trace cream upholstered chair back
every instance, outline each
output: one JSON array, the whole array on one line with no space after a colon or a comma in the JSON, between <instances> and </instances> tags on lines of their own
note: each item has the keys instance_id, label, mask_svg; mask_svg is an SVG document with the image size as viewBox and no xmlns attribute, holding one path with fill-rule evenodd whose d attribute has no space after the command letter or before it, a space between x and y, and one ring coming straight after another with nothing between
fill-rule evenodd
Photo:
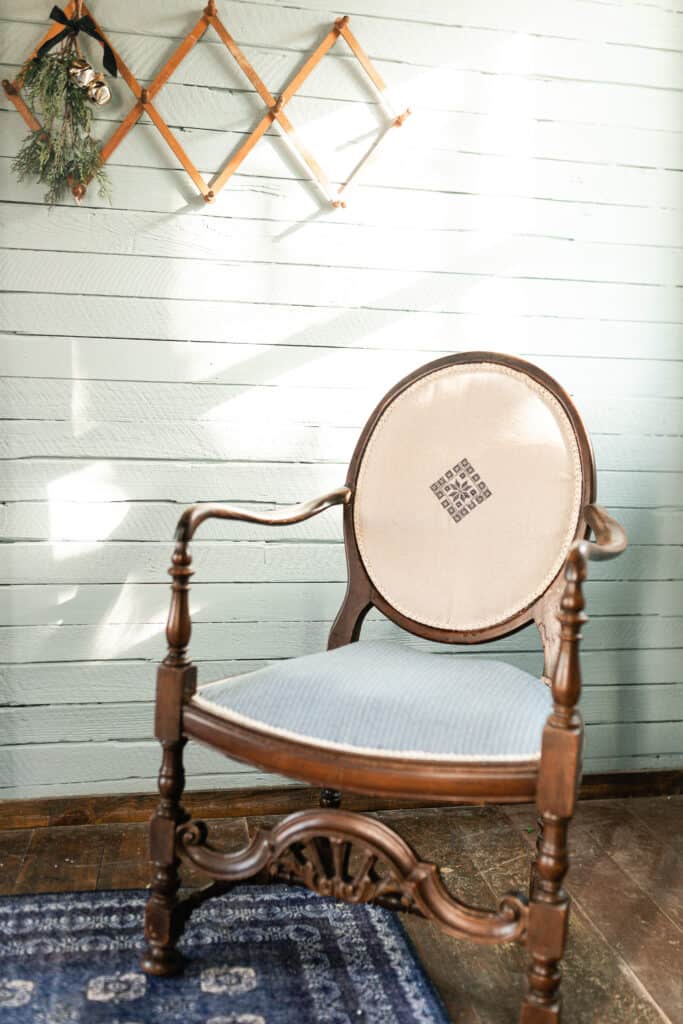
<instances>
[{"instance_id":1,"label":"cream upholstered chair back","mask_svg":"<svg viewBox=\"0 0 683 1024\"><path fill-rule=\"evenodd\" d=\"M573 540L586 532L581 509L594 499L594 465L590 443L577 411L562 388L540 369L517 358L477 351L447 357L422 367L393 388L370 417L351 461L349 485L354 495L346 517L346 541L350 549L350 567L356 559L371 585L373 603L398 623L418 634L448 641L475 641L509 633L531 619L538 604L559 575Z\"/></svg>"}]
</instances>

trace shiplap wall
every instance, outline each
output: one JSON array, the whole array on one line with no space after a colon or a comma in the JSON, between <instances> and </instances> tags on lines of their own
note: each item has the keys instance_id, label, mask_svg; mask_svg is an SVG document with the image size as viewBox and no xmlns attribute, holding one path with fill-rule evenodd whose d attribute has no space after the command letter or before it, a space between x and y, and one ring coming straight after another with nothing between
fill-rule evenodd
<instances>
[{"instance_id":1,"label":"shiplap wall","mask_svg":"<svg viewBox=\"0 0 683 1024\"><path fill-rule=\"evenodd\" d=\"M592 570L584 654L589 770L680 766L683 759L682 609L683 539L681 283L681 25L672 0L355 0L334 11L321 0L287 4L221 0L219 11L272 92L277 93L337 14L350 13L352 27L412 118L388 138L343 211L329 212L274 130L254 151L213 207L204 206L149 122L134 128L111 162L112 208L92 197L47 212L38 187L16 184L9 168L25 128L3 95L0 116L3 372L2 488L1 619L0 787L6 797L153 789L159 754L150 737L154 663L162 654L170 538L180 508L193 500L239 500L263 506L307 498L340 483L360 426L380 395L400 376L439 354L473 347L521 353L554 374L573 393L593 435L600 471L599 498L624 521L632 542L625 557ZM208 525L196 547L193 651L205 679L321 648L343 590L344 564L337 510L283 533L245 525ZM159 95L158 106L202 170L210 175L252 126L261 107L211 32ZM291 117L336 179L353 165L379 122L357 66L340 42L291 103ZM92 0L92 9L138 78L147 81L195 21L200 5L187 0ZM2 77L12 77L44 26L46 0L0 0ZM267 777L195 749L188 756L194 786L258 784ZM539 640L529 629L498 644L495 653L526 669L540 669ZM124 83L116 82L114 102L96 113L104 133L132 104ZM376 617L365 629L369 636L400 636Z\"/></svg>"}]
</instances>

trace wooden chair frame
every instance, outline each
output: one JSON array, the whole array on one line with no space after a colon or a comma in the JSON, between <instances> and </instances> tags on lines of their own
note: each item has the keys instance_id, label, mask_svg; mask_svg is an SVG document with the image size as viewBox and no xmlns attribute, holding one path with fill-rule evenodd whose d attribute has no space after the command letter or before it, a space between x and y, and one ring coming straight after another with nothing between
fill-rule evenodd
<instances>
[{"instance_id":1,"label":"wooden chair frame","mask_svg":"<svg viewBox=\"0 0 683 1024\"><path fill-rule=\"evenodd\" d=\"M386 85L348 26L349 16L338 18L333 26L299 69L276 100L218 16L215 0L210 0L197 22L148 87L143 88L106 36L83 0L72 0L63 10L67 17L89 15L99 33L111 48L119 72L133 94L136 103L102 147L101 158L104 165L143 113L147 114L206 202L212 202L273 123L277 123L291 151L308 168L327 201L334 207L346 207L346 201L340 197L376 149L391 127L402 125L411 110L396 115L386 97ZM206 181L152 101L209 28L213 28L266 106L266 111L252 131L210 182ZM299 136L284 109L321 60L334 45L339 37L343 37L364 71L388 119L386 126L344 182L336 190L323 169ZM2 80L4 91L32 131L39 131L42 127L22 98L17 81ZM32 59L43 44L62 31L62 24L55 24L45 34L27 59ZM78 184L71 190L79 201L85 193L85 186Z\"/></svg>"},{"instance_id":2,"label":"wooden chair frame","mask_svg":"<svg viewBox=\"0 0 683 1024\"><path fill-rule=\"evenodd\" d=\"M150 844L153 874L145 924L148 946L141 965L151 975L172 975L183 968L176 944L191 911L207 898L245 880L300 884L318 893L353 902L371 902L431 919L450 935L487 944L514 941L526 945L530 955L527 991L521 1009L521 1024L559 1024L559 966L565 946L569 901L562 883L568 867L567 829L574 810L581 770L583 726L578 708L581 686L579 643L585 618L582 588L589 560L613 558L625 549L628 540L621 526L594 503L595 467L586 430L566 393L542 371L516 358L476 351L447 357L420 368L396 385L378 405L360 437L344 486L310 502L268 516L225 505L195 505L181 515L171 567L172 597L167 629L168 653L158 671L155 731L163 750L159 779L160 803L151 823ZM546 674L551 682L553 707L543 733L541 760L523 763L460 763L331 751L307 743L263 733L216 716L189 703L196 689L196 671L187 654L190 637L189 588L192 566L189 544L203 521L216 518L282 527L303 521L336 505L342 505L349 580L346 595L329 637L329 648L357 641L366 612L374 606L415 635L448 643L476 643L507 635L535 620L543 641ZM376 592L359 555L353 520L354 493L360 462L375 425L390 402L413 382L443 366L491 361L524 372L550 390L567 412L576 434L583 471L584 503L573 544L562 570L534 603L496 627L464 633L443 631L406 619ZM407 843L382 822L339 808L340 790L453 804L537 801L539 830L528 895L505 894L494 911L471 907L446 891L436 865L421 861ZM227 854L210 845L206 824L191 819L180 803L184 786L183 749L188 739L196 739L239 760L325 787L321 809L292 813L271 829L260 828L245 849ZM178 899L180 861L197 866L215 881L200 893ZM351 870L352 853L359 857ZM586 539L592 529L596 542Z\"/></svg>"}]
</instances>

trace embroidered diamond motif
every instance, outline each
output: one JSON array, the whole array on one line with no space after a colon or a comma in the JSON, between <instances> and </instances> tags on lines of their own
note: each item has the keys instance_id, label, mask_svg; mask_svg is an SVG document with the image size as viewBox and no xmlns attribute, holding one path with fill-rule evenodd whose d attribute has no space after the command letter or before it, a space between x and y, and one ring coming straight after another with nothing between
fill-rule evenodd
<instances>
[{"instance_id":1,"label":"embroidered diamond motif","mask_svg":"<svg viewBox=\"0 0 683 1024\"><path fill-rule=\"evenodd\" d=\"M452 522L458 523L490 497L492 493L485 482L469 461L464 458L445 472L443 476L431 484L431 491L451 518Z\"/></svg>"}]
</instances>

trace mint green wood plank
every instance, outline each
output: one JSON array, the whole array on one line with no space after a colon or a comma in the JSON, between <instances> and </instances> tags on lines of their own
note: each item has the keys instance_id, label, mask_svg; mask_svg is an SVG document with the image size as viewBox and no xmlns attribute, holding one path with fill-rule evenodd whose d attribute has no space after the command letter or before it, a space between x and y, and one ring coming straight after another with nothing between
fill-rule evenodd
<instances>
[{"instance_id":1,"label":"mint green wood plank","mask_svg":"<svg viewBox=\"0 0 683 1024\"><path fill-rule=\"evenodd\" d=\"M610 319L617 308L622 318L638 321L681 322L680 297L673 288L640 285L508 278L484 278L465 274L451 276L425 272L418 275L404 271L311 267L275 264L266 275L255 275L249 265L178 259L157 260L147 257L120 257L96 254L11 251L0 252L0 269L6 290L148 297L205 301L306 304L314 293L318 305L331 310L348 306L365 306L378 309L483 313L493 306L508 315L527 314L574 317L578 308L587 316Z\"/></svg>"},{"instance_id":2,"label":"mint green wood plank","mask_svg":"<svg viewBox=\"0 0 683 1024\"><path fill-rule=\"evenodd\" d=\"M364 386L346 390L321 387L299 387L256 385L242 388L237 385L218 384L83 380L19 377L0 379L0 399L6 419L55 420L71 421L74 415L88 421L165 423L169 421L189 423L217 422L247 429L269 418L287 427L293 424L355 427L358 433L382 393L380 387ZM574 394L589 432L635 435L683 435L683 401L677 398L604 396Z\"/></svg>"},{"instance_id":3,"label":"mint green wood plank","mask_svg":"<svg viewBox=\"0 0 683 1024\"><path fill-rule=\"evenodd\" d=\"M105 209L84 214L83 219L75 222L70 210L62 206L47 214L42 204L0 206L0 236L7 249L82 249L108 255L190 258L201 264L213 260L237 260L256 263L328 264L333 266L498 275L673 285L683 277L680 248L606 244L496 231L469 231L353 225L343 221L312 223L305 234L296 230L297 222L256 221L201 217L172 218L160 225L157 215Z\"/></svg>"},{"instance_id":4,"label":"mint green wood plank","mask_svg":"<svg viewBox=\"0 0 683 1024\"><path fill-rule=\"evenodd\" d=\"M158 583L165 580L171 552L171 543L134 543L87 541L61 541L52 543L17 543L0 545L0 577L10 583L53 583L68 584L142 582ZM292 543L278 538L268 542L196 541L194 547L195 584L238 580L244 582L342 581L346 579L346 564L341 543ZM591 580L617 579L630 580L683 579L683 546L632 544L617 562L591 565Z\"/></svg>"},{"instance_id":5,"label":"mint green wood plank","mask_svg":"<svg viewBox=\"0 0 683 1024\"><path fill-rule=\"evenodd\" d=\"M677 209L680 205L677 171L648 166L638 167L577 161L571 157L560 161L533 158L511 149L493 154L441 148L434 151L424 138L413 138L413 127L408 121L405 135L390 136L364 169L364 187L419 189L500 195L513 189L515 195L573 202L618 204L627 207L651 205L654 193L660 207ZM155 105L170 124L185 126L186 145L199 169L208 177L215 173L246 138L246 131L217 132L213 126L225 122L225 92L186 87L164 90ZM350 140L342 147L315 132L301 132L307 140L317 136L316 152L334 182L344 181L367 151L368 140L384 122L373 108L343 105L334 118L334 136ZM154 126L137 124L114 155L111 164L152 168L177 166L170 153L165 153L161 137ZM302 178L301 166L281 136L273 135L254 149L247 164L250 174L273 180ZM289 111L297 124L318 123L329 111L329 102L294 98ZM0 136L0 156L11 158L18 148L25 129L23 123L9 111L2 116L4 130ZM251 124L259 118L264 107L251 96L232 99L250 114ZM122 119L132 104L123 99L119 109L106 112L114 119ZM110 134L111 124L96 127L105 136ZM437 140L443 129L437 122L432 128ZM12 71L0 71L6 78Z\"/></svg>"},{"instance_id":6,"label":"mint green wood plank","mask_svg":"<svg viewBox=\"0 0 683 1024\"><path fill-rule=\"evenodd\" d=\"M151 701L154 695L156 667L153 661L97 661L8 665L0 665L0 686L8 706L57 705ZM604 687L613 692L618 701L626 687L642 687L645 695L658 685L679 683L681 650L645 649L622 651L583 651L582 665L586 690L595 694L596 687ZM269 662L258 660L198 660L200 680L206 682L255 670ZM497 658L536 675L542 670L541 652L519 653L500 651L494 646L478 655L465 651L439 654L444 657Z\"/></svg>"},{"instance_id":7,"label":"mint green wood plank","mask_svg":"<svg viewBox=\"0 0 683 1024\"><path fill-rule=\"evenodd\" d=\"M607 756L592 756L584 758L584 774L595 773L663 771L670 770L679 770L681 762L681 753L660 753L662 754L646 755Z\"/></svg>"},{"instance_id":8,"label":"mint green wood plank","mask_svg":"<svg viewBox=\"0 0 683 1024\"><path fill-rule=\"evenodd\" d=\"M76 423L12 420L6 423L0 442L0 459L50 458L129 459L137 456L148 459L199 459L268 462L287 461L348 463L358 439L358 429L354 427L317 426L301 424L282 425L275 431L270 421L252 430L227 430L222 423L205 423L201 430L189 429L186 424L158 424L122 422L104 423L79 419ZM677 472L683 464L683 437L593 434L592 438L598 464L611 471L658 472Z\"/></svg>"},{"instance_id":9,"label":"mint green wood plank","mask_svg":"<svg viewBox=\"0 0 683 1024\"><path fill-rule=\"evenodd\" d=\"M144 703L75 704L19 707L0 709L0 745L14 745L115 741L123 735L130 740L147 740L153 735L153 705L152 701ZM582 696L581 708L593 745L603 734L596 726L609 726L609 737L626 723L670 723L673 718L683 719L683 683L674 685L586 688Z\"/></svg>"},{"instance_id":10,"label":"mint green wood plank","mask_svg":"<svg viewBox=\"0 0 683 1024\"><path fill-rule=\"evenodd\" d=\"M655 124L632 123L624 101L626 90L603 83L598 93L599 100L614 99L609 121L594 125L595 112L586 110L584 120L578 123L568 107L577 84L547 80L533 84L522 82L522 92L533 93L538 108L490 106L491 89L486 76L451 67L440 74L461 88L453 94L428 90L427 83L413 82L404 100L410 103L415 114L401 138L401 147L432 149L437 139L439 149L475 154L505 155L646 168L679 169L682 156L680 135L662 118L672 100L664 93L663 108L653 111ZM159 97L170 123L212 129L223 141L224 152L229 148L226 132L250 132L260 105L238 70L225 60L207 61L197 50L178 69ZM296 120L303 125L331 115L335 127L355 126L347 134L355 143L364 124L375 130L378 122L375 100L362 86L361 72L352 62L332 53L304 83L296 97ZM97 134L111 132L111 126L126 110L126 92L116 91L109 105L94 110ZM375 67L391 81L396 104L402 104L400 82L406 75L405 69L378 60ZM266 55L270 61L296 68L297 55L251 50L258 66ZM561 97L567 102L551 111L552 118L543 117L542 107ZM4 77L14 78L19 65L0 60ZM133 148L125 144L114 161L132 162ZM0 110L14 112L4 95L0 100ZM133 135L150 136L151 127L140 127ZM272 126L266 136L277 140L280 131ZM643 90L638 96L647 104L648 93ZM159 154L158 142L151 147Z\"/></svg>"},{"instance_id":11,"label":"mint green wood plank","mask_svg":"<svg viewBox=\"0 0 683 1024\"><path fill-rule=\"evenodd\" d=\"M6 746L0 749L0 791L6 799L5 791L15 787L30 787L54 784L57 778L62 786L87 780L92 784L117 778L121 785L120 792L126 792L125 782L141 777L152 778L158 769L160 760L158 743L153 740L140 741L112 741L101 743L53 743L45 745L22 745ZM248 779L251 769L197 744L192 744L186 754L188 771L202 774L229 773L239 776L242 780L241 785L249 785Z\"/></svg>"},{"instance_id":12,"label":"mint green wood plank","mask_svg":"<svg viewBox=\"0 0 683 1024\"><path fill-rule=\"evenodd\" d=\"M490 73L605 81L677 88L680 81L680 64L675 53L638 46L612 45L592 39L557 38L553 31L544 37L541 45L520 46L514 31L501 27L494 31L488 26L467 26L444 23L440 16L434 24L426 20L399 21L396 17L368 17L360 13L353 16L353 28L371 57L381 56L393 61L430 67L453 64ZM311 11L281 5L241 3L232 5L226 16L231 31L240 44L263 47L290 45L301 53L314 48L329 25L331 11ZM136 25L143 34L156 35L163 24L165 33L183 37L192 27L196 16L181 0L156 0L145 8L145 15ZM30 20L44 26L45 15L32 2L18 14L16 6L4 0L0 14L10 20ZM130 31L130 14L115 4L102 22L104 30Z\"/></svg>"},{"instance_id":13,"label":"mint green wood plank","mask_svg":"<svg viewBox=\"0 0 683 1024\"><path fill-rule=\"evenodd\" d=\"M67 625L145 623L165 624L168 612L169 588L166 583L157 584L91 585L62 586L50 584L22 586L0 586L0 625ZM328 621L333 619L342 602L346 585L340 581L316 583L266 583L258 584L226 583L197 585L191 593L191 614L194 622L240 621ZM643 614L667 614L670 610L683 607L683 581L657 581L638 582L590 581L587 588L587 608L592 615Z\"/></svg>"},{"instance_id":14,"label":"mint green wood plank","mask_svg":"<svg viewBox=\"0 0 683 1024\"><path fill-rule=\"evenodd\" d=\"M257 385L356 389L359 381L372 382L372 388L388 390L399 373L406 374L431 359L453 351L468 351L451 344L445 349L433 348L434 338L427 335L422 347L410 351L376 348L371 345L321 345L321 333L327 329L324 310L317 309L318 322L317 335L310 334L311 344L300 344L306 338L277 335L269 345L254 344L94 338L90 337L4 336L5 372L8 376L151 381L220 383L247 386ZM564 355L560 347L547 342L540 352L531 352L526 348L510 352L526 357L562 381L566 390L583 395L622 397L633 396L679 398L683 361L672 359L618 358ZM248 306L237 313L232 329L239 331L239 317L247 321L247 329L253 331L252 310ZM407 321L429 331L432 320ZM352 318L346 326L366 337ZM269 307L270 317L275 317L276 307ZM257 317L264 329L270 324ZM441 327L449 325L445 313ZM345 320L345 312L334 316Z\"/></svg>"},{"instance_id":15,"label":"mint green wood plank","mask_svg":"<svg viewBox=\"0 0 683 1024\"><path fill-rule=\"evenodd\" d=\"M87 778L90 784L116 780L120 794L130 791L129 786L138 778L154 779L160 761L158 744L154 741L134 740L126 742L117 741L60 743L5 746L0 752L0 791L7 800L11 791L20 788L35 793L38 786L54 785L56 778L64 788ZM656 757L659 753L681 755L681 731L669 723L654 722L606 726L596 725L587 728L587 756L591 758L634 758L642 755ZM253 770L232 761L196 743L188 746L186 756L188 774L219 775L229 773L240 780L240 786L249 786Z\"/></svg>"},{"instance_id":16,"label":"mint green wood plank","mask_svg":"<svg viewBox=\"0 0 683 1024\"><path fill-rule=\"evenodd\" d=\"M112 794L117 795L138 793L145 794L157 794L158 763L155 770L147 777L128 777L121 779L90 780L66 783L49 783L37 785L20 785L7 787L2 790L2 804L0 808L0 826L2 826L2 806L13 800L37 799L55 796L101 795ZM214 790L227 791L234 789L296 786L301 784L279 776L251 770L246 773L215 772L210 774L193 774L186 777L186 792Z\"/></svg>"},{"instance_id":17,"label":"mint green wood plank","mask_svg":"<svg viewBox=\"0 0 683 1024\"><path fill-rule=\"evenodd\" d=\"M488 231L528 233L531 225L535 234L619 244L681 245L677 222L670 210L649 205L639 206L590 201L589 195L571 201L560 196L509 195L509 186L503 194L455 193L445 190L412 191L409 204L405 202L405 189L359 184L353 194L353 204L342 214L321 209L318 190L304 181L292 179L292 167L282 162L275 177L237 173L230 185L219 194L212 210L212 217L256 218L284 222L311 220L382 226L428 227L453 230L476 229ZM174 170L165 152L160 168L146 168L109 164L108 168L118 208L147 212L175 213L182 216L206 215L206 208L184 170ZM17 202L16 183L11 173L11 157L0 157L0 200ZM30 183L22 185L21 202L40 203L45 189ZM84 202L89 209L109 209L109 204L90 189Z\"/></svg>"},{"instance_id":18,"label":"mint green wood plank","mask_svg":"<svg viewBox=\"0 0 683 1024\"><path fill-rule=\"evenodd\" d=\"M683 733L679 722L662 722L652 723L619 723L587 725L586 732L586 757L620 757L638 755L655 755L662 752L683 756Z\"/></svg>"},{"instance_id":19,"label":"mint green wood plank","mask_svg":"<svg viewBox=\"0 0 683 1024\"><path fill-rule=\"evenodd\" d=\"M307 499L340 485L345 479L347 466L330 464L270 463L265 473L259 464L220 462L162 462L118 460L97 461L68 459L52 460L35 459L30 461L6 462L0 486L0 500L10 503L48 501L54 509L82 504L97 506L104 502L163 502L173 525L183 506L196 501L228 501L273 507ZM681 536L681 507L683 503L683 473L651 473L644 474L600 470L599 502L620 511L632 543L643 544L679 543ZM232 532L249 529L239 524L220 527L220 537L224 539L252 535ZM327 531L329 521L337 521L333 512L317 519L309 528ZM125 521L113 518L108 525L114 530ZM212 525L207 523L205 537L211 539ZM167 530L159 539L169 540L173 531ZM263 539L276 539L270 529ZM294 536L288 529L286 537Z\"/></svg>"},{"instance_id":20,"label":"mint green wood plank","mask_svg":"<svg viewBox=\"0 0 683 1024\"><path fill-rule=\"evenodd\" d=\"M377 17L385 21L417 22L425 24L446 25L515 33L627 44L639 47L662 47L668 49L680 49L680 22L668 0L648 4L648 12L642 13L642 5L623 3L611 5L587 4L582 7L568 0L555 0L541 5L533 0L520 0L512 6L503 0L492 0L484 6L476 0L464 0L456 8L437 0L352 0L344 8L352 16L361 15ZM154 33L163 22L168 33L182 34L188 15L186 6L179 0L149 0L150 25L143 24L140 29L145 40L154 39ZM10 0L3 0L0 15L12 19L14 27L34 34L21 39L23 45L28 45L45 18L39 0L29 0L19 8ZM300 0L297 7L327 19L330 10L328 0ZM129 28L127 20L110 11L102 23L111 33ZM277 4L270 2L271 16L277 29ZM263 8L264 0L241 0Z\"/></svg>"},{"instance_id":21,"label":"mint green wood plank","mask_svg":"<svg viewBox=\"0 0 683 1024\"><path fill-rule=\"evenodd\" d=\"M141 658L161 659L165 650L163 623L125 624L105 623L95 626L32 626L0 628L0 637L8 664L30 661ZM263 622L197 623L193 629L192 654L198 658L231 658L262 659L290 657L323 649L332 623L316 620L305 622L269 622L266 630ZM583 631L583 649L588 650L620 649L633 647L656 648L683 648L683 617L647 615L636 616L593 616ZM367 622L364 632L367 639L397 639L409 646L422 646L422 642L402 632L390 622L378 619ZM532 651L540 648L537 632L528 630L500 640L497 651ZM482 652L491 648L474 645L471 650Z\"/></svg>"}]
</instances>

